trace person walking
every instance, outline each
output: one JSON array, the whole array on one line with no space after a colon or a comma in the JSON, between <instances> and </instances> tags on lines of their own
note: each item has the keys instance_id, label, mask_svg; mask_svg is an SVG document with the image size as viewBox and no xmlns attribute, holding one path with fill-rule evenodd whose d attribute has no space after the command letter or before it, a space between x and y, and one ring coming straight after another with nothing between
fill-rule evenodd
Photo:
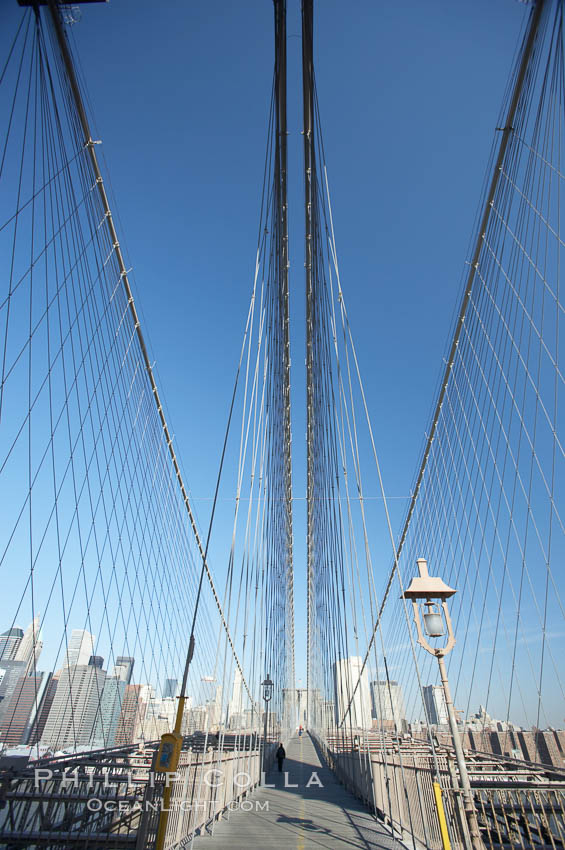
<instances>
[{"instance_id":1,"label":"person walking","mask_svg":"<svg viewBox=\"0 0 565 850\"><path fill-rule=\"evenodd\" d=\"M284 748L282 742L281 742L276 752L276 757L278 764L278 771L282 773L283 763L286 757L286 753Z\"/></svg>"}]
</instances>

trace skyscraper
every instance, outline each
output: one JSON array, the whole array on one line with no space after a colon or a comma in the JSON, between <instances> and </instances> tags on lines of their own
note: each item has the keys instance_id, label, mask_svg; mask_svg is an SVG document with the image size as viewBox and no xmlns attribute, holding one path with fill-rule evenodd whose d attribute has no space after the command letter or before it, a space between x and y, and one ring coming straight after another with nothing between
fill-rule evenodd
<instances>
[{"instance_id":1,"label":"skyscraper","mask_svg":"<svg viewBox=\"0 0 565 850\"><path fill-rule=\"evenodd\" d=\"M21 739L21 744L29 744L40 740L39 730L41 725L42 730L49 710L51 706L56 688L56 684L54 685L52 673L37 674L42 676L40 686L37 690L36 698L29 715L28 722Z\"/></svg>"},{"instance_id":2,"label":"skyscraper","mask_svg":"<svg viewBox=\"0 0 565 850\"><path fill-rule=\"evenodd\" d=\"M65 666L60 672L58 685L42 736L42 742L57 750L92 743L95 725L98 713L106 676L105 671L93 665Z\"/></svg>"},{"instance_id":3,"label":"skyscraper","mask_svg":"<svg viewBox=\"0 0 565 850\"><path fill-rule=\"evenodd\" d=\"M360 673L363 661L361 657L351 657L337 660L334 665L334 683L335 691L336 723L344 722L346 728L350 726L359 729L371 727L371 705L367 669ZM346 716L345 714L351 702L351 706Z\"/></svg>"},{"instance_id":4,"label":"skyscraper","mask_svg":"<svg viewBox=\"0 0 565 850\"><path fill-rule=\"evenodd\" d=\"M24 742L23 737L30 723L31 717L40 703L47 683L47 677L42 673L29 676L24 675L19 678L4 711L0 725L0 742L7 744L16 745Z\"/></svg>"},{"instance_id":5,"label":"skyscraper","mask_svg":"<svg viewBox=\"0 0 565 850\"><path fill-rule=\"evenodd\" d=\"M163 698L175 698L177 694L178 680L173 678L169 678L165 680L163 691Z\"/></svg>"},{"instance_id":6,"label":"skyscraper","mask_svg":"<svg viewBox=\"0 0 565 850\"><path fill-rule=\"evenodd\" d=\"M118 678L127 685L130 684L135 661L133 657L117 656L112 676Z\"/></svg>"},{"instance_id":7,"label":"skyscraper","mask_svg":"<svg viewBox=\"0 0 565 850\"><path fill-rule=\"evenodd\" d=\"M16 660L25 662L26 666L26 673L36 669L37 662L43 645L40 635L40 615L38 614L29 625L22 637L14 657Z\"/></svg>"},{"instance_id":8,"label":"skyscraper","mask_svg":"<svg viewBox=\"0 0 565 850\"><path fill-rule=\"evenodd\" d=\"M143 731L145 740L158 740L164 732L169 732L173 729L175 720L177 701L173 698L169 697L165 698L153 698L147 705Z\"/></svg>"},{"instance_id":9,"label":"skyscraper","mask_svg":"<svg viewBox=\"0 0 565 850\"><path fill-rule=\"evenodd\" d=\"M96 746L105 747L114 747L116 733L124 699L126 683L116 676L106 677L100 702L100 706L95 725L93 738Z\"/></svg>"},{"instance_id":10,"label":"skyscraper","mask_svg":"<svg viewBox=\"0 0 565 850\"><path fill-rule=\"evenodd\" d=\"M230 723L230 718L237 718L241 713L243 709L242 702L242 677L239 668L235 669L233 686L231 699L228 706L228 723Z\"/></svg>"},{"instance_id":11,"label":"skyscraper","mask_svg":"<svg viewBox=\"0 0 565 850\"><path fill-rule=\"evenodd\" d=\"M22 743L35 744L41 741L47 720L54 700L58 685L59 679L58 674L54 675L48 674L48 679L51 679L46 684L45 693L36 713L35 717L29 719L33 721L26 735L26 740Z\"/></svg>"},{"instance_id":12,"label":"skyscraper","mask_svg":"<svg viewBox=\"0 0 565 850\"><path fill-rule=\"evenodd\" d=\"M208 729L211 729L219 724L221 720L222 710L222 689L221 685L216 685L213 698L207 700L206 704L208 723Z\"/></svg>"},{"instance_id":13,"label":"skyscraper","mask_svg":"<svg viewBox=\"0 0 565 850\"><path fill-rule=\"evenodd\" d=\"M217 680L212 676L202 676L198 699L199 703L198 707L204 710L208 729L218 725L222 719L222 686L217 684Z\"/></svg>"},{"instance_id":14,"label":"skyscraper","mask_svg":"<svg viewBox=\"0 0 565 850\"><path fill-rule=\"evenodd\" d=\"M23 630L19 627L16 626L5 631L0 637L0 660L15 660L15 656L23 638L24 634Z\"/></svg>"},{"instance_id":15,"label":"skyscraper","mask_svg":"<svg viewBox=\"0 0 565 850\"><path fill-rule=\"evenodd\" d=\"M18 682L21 677L26 675L26 664L22 661L1 659L0 662L0 723L9 704Z\"/></svg>"},{"instance_id":16,"label":"skyscraper","mask_svg":"<svg viewBox=\"0 0 565 850\"><path fill-rule=\"evenodd\" d=\"M145 700L141 697L146 691L145 686L128 684L125 689L121 712L119 717L115 740L115 746L121 746L131 744L142 738L142 730L147 706Z\"/></svg>"},{"instance_id":17,"label":"skyscraper","mask_svg":"<svg viewBox=\"0 0 565 850\"><path fill-rule=\"evenodd\" d=\"M398 683L394 681L376 680L371 683L371 695L372 715L377 721L377 725L386 729L393 729L396 723L397 730L402 732L405 725L405 711L402 691Z\"/></svg>"},{"instance_id":18,"label":"skyscraper","mask_svg":"<svg viewBox=\"0 0 565 850\"><path fill-rule=\"evenodd\" d=\"M448 721L447 705L446 705L444 692L442 686L430 685L423 687L423 695L429 722L431 725L447 725Z\"/></svg>"},{"instance_id":19,"label":"skyscraper","mask_svg":"<svg viewBox=\"0 0 565 850\"><path fill-rule=\"evenodd\" d=\"M88 666L89 659L94 653L95 636L84 630L74 629L71 634L71 637L68 643L67 653L65 663L65 667L71 667L79 665L84 666Z\"/></svg>"}]
</instances>

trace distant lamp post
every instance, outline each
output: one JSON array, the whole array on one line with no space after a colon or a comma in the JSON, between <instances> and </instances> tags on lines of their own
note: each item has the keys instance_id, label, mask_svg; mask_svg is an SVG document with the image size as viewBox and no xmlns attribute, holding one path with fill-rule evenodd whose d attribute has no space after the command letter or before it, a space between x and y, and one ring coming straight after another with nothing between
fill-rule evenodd
<instances>
[{"instance_id":1,"label":"distant lamp post","mask_svg":"<svg viewBox=\"0 0 565 850\"><path fill-rule=\"evenodd\" d=\"M420 575L413 578L402 597L412 601L414 617L419 643L424 649L437 658L441 677L452 740L458 766L465 814L468 825L473 850L484 850L480 832L464 754L449 686L444 658L453 648L456 642L446 600L455 594L456 590L449 587L441 578L429 575L426 559L420 558L416 561ZM443 647L430 646L429 639L444 637L447 633L447 640Z\"/></svg>"},{"instance_id":2,"label":"distant lamp post","mask_svg":"<svg viewBox=\"0 0 565 850\"><path fill-rule=\"evenodd\" d=\"M267 741L268 719L269 703L272 697L274 684L268 673L262 684L262 695L265 703L264 722L263 751L263 775L266 775L266 749Z\"/></svg>"}]
</instances>

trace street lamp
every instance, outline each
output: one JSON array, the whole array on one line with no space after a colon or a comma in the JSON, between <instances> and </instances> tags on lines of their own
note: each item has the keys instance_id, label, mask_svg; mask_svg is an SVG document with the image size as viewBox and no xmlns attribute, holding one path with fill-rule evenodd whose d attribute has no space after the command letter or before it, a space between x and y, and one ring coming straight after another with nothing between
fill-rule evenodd
<instances>
[{"instance_id":1,"label":"street lamp","mask_svg":"<svg viewBox=\"0 0 565 850\"><path fill-rule=\"evenodd\" d=\"M427 651L436 657L438 661L452 739L459 771L465 814L468 825L473 850L485 850L480 834L467 768L451 695L444 658L453 648L456 642L446 600L455 594L456 590L449 587L441 578L429 575L426 559L418 557L417 562L419 575L413 578L402 597L412 601L414 618L418 637L418 643ZM443 638L447 632L447 640L443 648L430 645L428 638Z\"/></svg>"},{"instance_id":2,"label":"street lamp","mask_svg":"<svg viewBox=\"0 0 565 850\"><path fill-rule=\"evenodd\" d=\"M266 750L268 721L268 713L269 703L272 697L274 684L268 673L262 684L262 695L265 702L264 725L263 750L263 777L266 773Z\"/></svg>"}]
</instances>

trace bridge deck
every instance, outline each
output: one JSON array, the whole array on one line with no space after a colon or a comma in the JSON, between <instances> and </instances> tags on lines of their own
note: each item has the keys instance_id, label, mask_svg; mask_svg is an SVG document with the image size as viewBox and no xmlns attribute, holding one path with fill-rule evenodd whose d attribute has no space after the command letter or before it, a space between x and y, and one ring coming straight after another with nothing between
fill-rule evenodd
<instances>
[{"instance_id":1,"label":"bridge deck","mask_svg":"<svg viewBox=\"0 0 565 850\"><path fill-rule=\"evenodd\" d=\"M251 850L255 848L274 850L359 850L401 850L402 845L374 820L363 805L340 785L330 770L321 761L310 737L306 734L291 740L286 750L287 757L281 774L276 768L267 775L267 783L276 786L272 788L265 787L256 791L248 800L255 806L253 810L232 812L214 826L214 835L200 837L194 841L195 850ZM286 785L295 784L299 787L285 787L285 772L289 773ZM316 784L316 775L323 785ZM268 811L262 808L268 802Z\"/></svg>"}]
</instances>

